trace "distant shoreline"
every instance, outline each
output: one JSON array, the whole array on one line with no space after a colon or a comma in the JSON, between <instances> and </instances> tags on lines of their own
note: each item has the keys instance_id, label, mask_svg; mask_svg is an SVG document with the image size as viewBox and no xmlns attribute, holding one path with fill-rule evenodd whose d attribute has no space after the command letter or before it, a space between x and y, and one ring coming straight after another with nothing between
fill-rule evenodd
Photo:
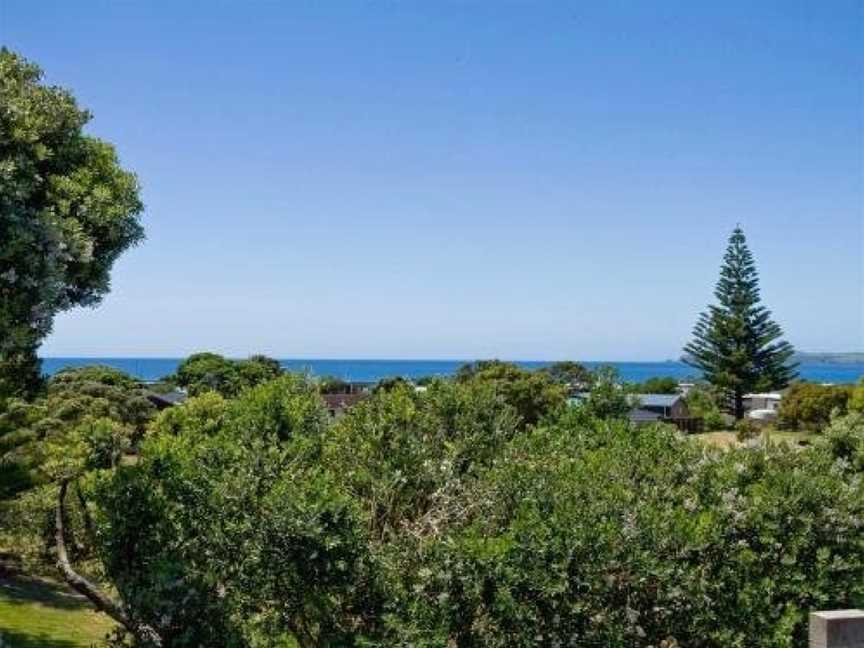
<instances>
[{"instance_id":1,"label":"distant shoreline","mask_svg":"<svg viewBox=\"0 0 864 648\"><path fill-rule=\"evenodd\" d=\"M494 355L474 358L461 358L457 357L439 358L417 357L407 358L335 357L331 358L311 357L299 357L279 358L280 361L339 362L459 362L464 363L493 358L516 363L552 363L571 359L566 358L535 360L536 359L512 358ZM803 363L864 364L864 352L796 352L793 357L793 361ZM72 359L79 360L122 360L169 361L181 360L186 356L102 356L80 355L44 356L42 359L51 361ZM664 358L665 359L629 360L578 359L576 362L594 365L601 364L627 363L640 364L680 364L680 359ZM233 359L242 359L248 356L240 355L228 355L224 356Z\"/></svg>"}]
</instances>

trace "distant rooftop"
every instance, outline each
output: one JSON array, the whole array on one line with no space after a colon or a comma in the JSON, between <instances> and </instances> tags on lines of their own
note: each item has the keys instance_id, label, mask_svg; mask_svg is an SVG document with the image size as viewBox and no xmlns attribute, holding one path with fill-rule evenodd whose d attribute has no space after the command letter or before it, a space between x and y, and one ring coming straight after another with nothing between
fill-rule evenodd
<instances>
[{"instance_id":1,"label":"distant rooftop","mask_svg":"<svg viewBox=\"0 0 864 648\"><path fill-rule=\"evenodd\" d=\"M179 404L185 401L188 397L185 392L177 390L173 390L165 393L153 392L149 392L145 395L151 402L158 406L163 407Z\"/></svg>"},{"instance_id":2,"label":"distant rooftop","mask_svg":"<svg viewBox=\"0 0 864 648\"><path fill-rule=\"evenodd\" d=\"M679 394L636 394L637 397L643 407L671 407L683 397Z\"/></svg>"},{"instance_id":3,"label":"distant rooftop","mask_svg":"<svg viewBox=\"0 0 864 648\"><path fill-rule=\"evenodd\" d=\"M639 408L631 411L629 415L630 420L634 422L651 422L660 421L661 415L656 412Z\"/></svg>"}]
</instances>

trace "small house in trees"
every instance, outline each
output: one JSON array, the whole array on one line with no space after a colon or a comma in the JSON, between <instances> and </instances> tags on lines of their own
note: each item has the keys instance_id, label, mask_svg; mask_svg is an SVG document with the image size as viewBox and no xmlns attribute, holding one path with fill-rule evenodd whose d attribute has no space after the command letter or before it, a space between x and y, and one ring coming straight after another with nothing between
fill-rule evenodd
<instances>
[{"instance_id":1,"label":"small house in trees","mask_svg":"<svg viewBox=\"0 0 864 648\"><path fill-rule=\"evenodd\" d=\"M685 399L679 394L637 394L640 405L637 411L642 410L656 414L661 419L666 419L689 418L690 414Z\"/></svg>"},{"instance_id":2,"label":"small house in trees","mask_svg":"<svg viewBox=\"0 0 864 648\"><path fill-rule=\"evenodd\" d=\"M631 422L638 424L658 422L664 422L675 425L679 430L687 432L702 432L703 424L702 419L692 417L684 397L680 394L638 394L639 406L632 409L629 415Z\"/></svg>"},{"instance_id":3,"label":"small house in trees","mask_svg":"<svg viewBox=\"0 0 864 648\"><path fill-rule=\"evenodd\" d=\"M146 394L147 399L160 411L172 406L180 404L186 400L187 396L186 392L175 389L167 392L159 392L151 391Z\"/></svg>"},{"instance_id":4,"label":"small house in trees","mask_svg":"<svg viewBox=\"0 0 864 648\"><path fill-rule=\"evenodd\" d=\"M782 394L777 392L767 392L763 393L748 393L743 396L745 411L761 410L767 410L778 411L782 398Z\"/></svg>"},{"instance_id":5,"label":"small house in trees","mask_svg":"<svg viewBox=\"0 0 864 648\"><path fill-rule=\"evenodd\" d=\"M342 415L345 411L369 396L369 392L356 392L354 393L326 394L321 394L322 399L328 412L332 418L337 418Z\"/></svg>"}]
</instances>

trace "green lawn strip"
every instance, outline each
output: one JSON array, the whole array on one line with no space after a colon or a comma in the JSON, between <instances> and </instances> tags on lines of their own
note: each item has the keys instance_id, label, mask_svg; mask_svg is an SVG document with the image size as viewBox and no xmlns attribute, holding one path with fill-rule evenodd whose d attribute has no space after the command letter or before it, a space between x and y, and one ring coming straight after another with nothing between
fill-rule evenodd
<instances>
[{"instance_id":1,"label":"green lawn strip","mask_svg":"<svg viewBox=\"0 0 864 648\"><path fill-rule=\"evenodd\" d=\"M803 431L793 431L770 429L766 431L768 441L773 444L786 443L804 446L815 443L819 439L821 435L815 433ZM722 447L736 446L741 444L737 441L736 433L733 431L718 431L693 434L689 438L705 443Z\"/></svg>"},{"instance_id":2,"label":"green lawn strip","mask_svg":"<svg viewBox=\"0 0 864 648\"><path fill-rule=\"evenodd\" d=\"M86 648L99 644L114 625L113 621L105 615L95 611L87 601L58 584L39 579L32 579L21 576L2 576L0 581L0 645L4 648Z\"/></svg>"}]
</instances>

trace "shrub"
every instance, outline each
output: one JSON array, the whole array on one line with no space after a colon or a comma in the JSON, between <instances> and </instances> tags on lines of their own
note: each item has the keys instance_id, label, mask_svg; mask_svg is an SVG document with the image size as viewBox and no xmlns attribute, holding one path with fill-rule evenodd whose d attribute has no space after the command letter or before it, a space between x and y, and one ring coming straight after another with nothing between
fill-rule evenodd
<instances>
[{"instance_id":1,"label":"shrub","mask_svg":"<svg viewBox=\"0 0 864 648\"><path fill-rule=\"evenodd\" d=\"M852 411L864 413L864 377L862 377L858 384L853 389L848 405L849 410Z\"/></svg>"},{"instance_id":2,"label":"shrub","mask_svg":"<svg viewBox=\"0 0 864 648\"><path fill-rule=\"evenodd\" d=\"M618 375L614 368L608 367L600 367L595 373L591 388L582 406L582 410L588 415L601 419L621 419L626 418L633 407L638 404L638 399L625 390L618 379Z\"/></svg>"},{"instance_id":3,"label":"shrub","mask_svg":"<svg viewBox=\"0 0 864 648\"><path fill-rule=\"evenodd\" d=\"M344 644L365 631L381 615L374 576L368 556L368 545L358 506L339 489L333 475L316 461L326 417L314 387L300 378L288 377L251 389L218 413L202 434L198 417L181 417L143 442L139 464L122 467L102 477L95 486L99 551L105 570L135 618L156 629L166 646L248 646L255 637L294 637L301 645Z\"/></svg>"},{"instance_id":4,"label":"shrub","mask_svg":"<svg viewBox=\"0 0 864 648\"><path fill-rule=\"evenodd\" d=\"M794 429L800 428L817 431L822 429L830 420L833 414L845 414L852 391L852 387L844 385L820 385L802 382L793 384L784 395L778 411L778 422L782 427Z\"/></svg>"},{"instance_id":5,"label":"shrub","mask_svg":"<svg viewBox=\"0 0 864 648\"><path fill-rule=\"evenodd\" d=\"M825 433L828 445L835 457L848 463L853 470L859 473L864 473L864 413L855 412L843 417L835 418Z\"/></svg>"},{"instance_id":6,"label":"shrub","mask_svg":"<svg viewBox=\"0 0 864 648\"><path fill-rule=\"evenodd\" d=\"M759 436L760 432L759 426L751 419L747 418L744 418L736 421L735 425L736 439L740 442L748 441Z\"/></svg>"},{"instance_id":7,"label":"shrub","mask_svg":"<svg viewBox=\"0 0 864 648\"><path fill-rule=\"evenodd\" d=\"M800 452L784 448L718 450L701 448L660 427L633 428L622 422L607 422L592 430L553 426L516 439L471 496L483 504L467 522L453 527L428 549L420 567L409 578L404 590L411 593L400 631L415 645L533 646L538 644L600 646L659 645L786 646L805 645L808 610L853 606L864 603L864 494L861 479L853 479L825 448Z\"/></svg>"},{"instance_id":8,"label":"shrub","mask_svg":"<svg viewBox=\"0 0 864 648\"><path fill-rule=\"evenodd\" d=\"M726 422L720 408L719 403L721 399L710 386L704 384L700 384L693 387L688 393L685 399L689 410L692 416L703 419L704 428L709 431L716 431L726 428Z\"/></svg>"},{"instance_id":9,"label":"shrub","mask_svg":"<svg viewBox=\"0 0 864 648\"><path fill-rule=\"evenodd\" d=\"M66 465L62 472L87 470L92 465L95 454L116 459L123 450L133 445L143 433L147 422L155 415L155 410L136 381L130 376L113 368L95 366L66 370L58 373L48 381L44 395L30 402L11 399L0 414L0 500L11 497L37 484L52 480L61 464Z\"/></svg>"},{"instance_id":10,"label":"shrub","mask_svg":"<svg viewBox=\"0 0 864 648\"><path fill-rule=\"evenodd\" d=\"M334 423L326 417L315 384L290 376L249 389L231 401L210 393L162 414L143 443L137 464L111 467L110 442L101 468L85 479L85 495L93 500L99 563L132 616L159 630L164 646L317 645L394 646L674 645L779 647L804 644L808 610L864 605L864 482L861 478L864 422L859 414L835 420L822 443L801 451L784 445L721 450L693 443L666 426L635 426L620 418L599 419L576 407L529 426L495 380L435 381L422 393L402 384L377 392ZM112 439L108 428L93 437L100 442Z\"/></svg>"},{"instance_id":11,"label":"shrub","mask_svg":"<svg viewBox=\"0 0 864 648\"><path fill-rule=\"evenodd\" d=\"M333 469L344 486L363 507L376 537L392 536L410 525L417 523L439 503L458 495L464 482L492 463L504 445L520 431L520 417L493 383L471 380L464 384L444 381L433 382L425 392L419 393L409 386L398 386L390 391L380 391L353 408L335 424L325 443L324 462Z\"/></svg>"},{"instance_id":12,"label":"shrub","mask_svg":"<svg viewBox=\"0 0 864 648\"><path fill-rule=\"evenodd\" d=\"M278 362L265 356L255 355L246 360L231 360L215 353L203 352L191 355L180 364L171 380L194 396L210 391L214 391L227 398L234 398L243 390L278 377L282 372Z\"/></svg>"},{"instance_id":13,"label":"shrub","mask_svg":"<svg viewBox=\"0 0 864 648\"><path fill-rule=\"evenodd\" d=\"M464 365L457 372L456 381L463 383L474 381L488 383L494 386L508 404L512 406L520 416L525 425L536 425L543 417L560 412L565 406L567 389L561 384L554 382L549 373L538 371L527 371L512 363L495 360L489 360Z\"/></svg>"}]
</instances>

